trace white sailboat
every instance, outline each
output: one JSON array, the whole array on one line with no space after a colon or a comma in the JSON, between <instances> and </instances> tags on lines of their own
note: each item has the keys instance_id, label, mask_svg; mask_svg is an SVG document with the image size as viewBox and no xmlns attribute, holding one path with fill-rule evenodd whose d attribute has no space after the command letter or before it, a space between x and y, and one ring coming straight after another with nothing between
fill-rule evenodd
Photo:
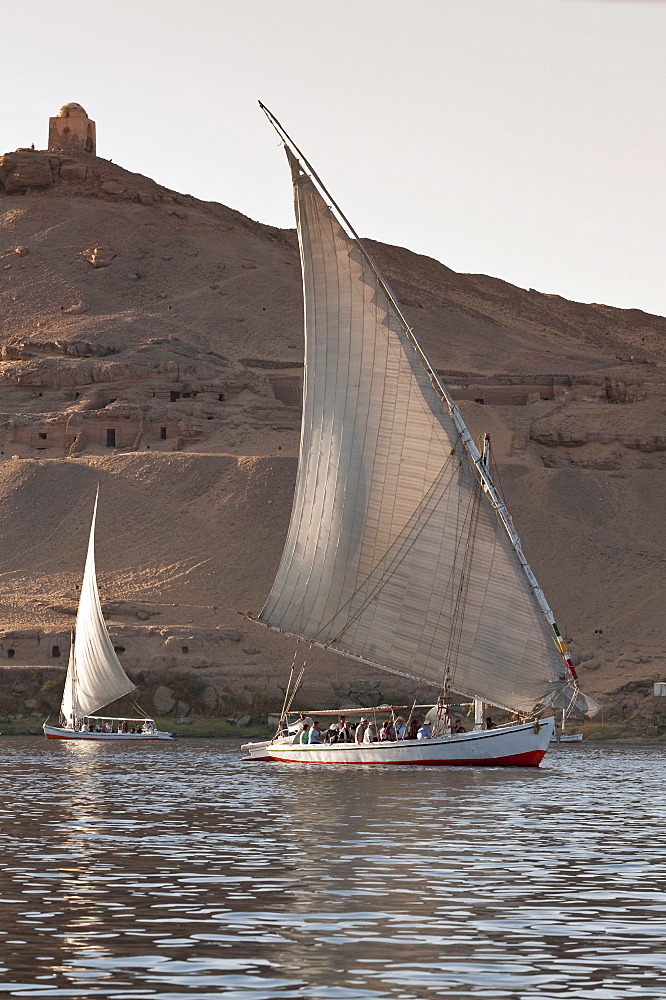
<instances>
[{"instance_id":1,"label":"white sailboat","mask_svg":"<svg viewBox=\"0 0 666 1000\"><path fill-rule=\"evenodd\" d=\"M566 730L566 726L567 714L566 709L562 709L562 712L559 731L556 726L553 736L551 738L551 742L574 744L582 742L584 734L580 733L570 732Z\"/></svg>"},{"instance_id":2,"label":"white sailboat","mask_svg":"<svg viewBox=\"0 0 666 1000\"><path fill-rule=\"evenodd\" d=\"M99 490L95 500L86 561L76 621L76 631L72 638L67 672L61 705L61 725L54 726L44 723L43 730L47 739L122 741L168 739L172 738L170 733L157 731L153 720L146 716L120 718L95 714L100 709L135 689L119 661L104 622L96 579L95 558L95 527Z\"/></svg>"},{"instance_id":3,"label":"white sailboat","mask_svg":"<svg viewBox=\"0 0 666 1000\"><path fill-rule=\"evenodd\" d=\"M303 278L306 346L304 400L299 468L288 536L272 590L256 622L375 667L440 688L438 720L430 740L397 740L360 746L296 743L291 735L278 736L267 745L245 745L251 756L297 762L330 763L539 765L554 731L553 709L574 703L591 715L599 708L579 690L571 658L546 599L524 555L510 516L491 478L488 439L478 450L450 393L427 358L377 266L311 166L271 113L261 105L283 142L292 173ZM453 735L449 710L451 692L503 709L522 720L516 724Z\"/></svg>"}]
</instances>

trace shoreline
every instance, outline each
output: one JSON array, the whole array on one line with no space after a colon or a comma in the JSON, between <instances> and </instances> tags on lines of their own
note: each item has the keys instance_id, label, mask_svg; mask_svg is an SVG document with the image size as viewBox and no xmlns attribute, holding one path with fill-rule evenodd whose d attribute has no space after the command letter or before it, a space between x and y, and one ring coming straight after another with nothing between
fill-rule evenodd
<instances>
[{"instance_id":1,"label":"shoreline","mask_svg":"<svg viewBox=\"0 0 666 1000\"><path fill-rule=\"evenodd\" d=\"M258 717L247 724L240 726L227 719L216 717L195 717L186 720L155 716L154 720L158 729L172 733L176 739L221 739L236 738L241 743L270 738L275 730ZM666 727L642 726L620 726L607 723L602 726L585 726L571 727L571 731L583 732L583 743L629 745L666 745ZM45 718L32 716L0 722L0 736L30 736L43 737L42 726ZM573 747L581 744L552 744Z\"/></svg>"}]
</instances>

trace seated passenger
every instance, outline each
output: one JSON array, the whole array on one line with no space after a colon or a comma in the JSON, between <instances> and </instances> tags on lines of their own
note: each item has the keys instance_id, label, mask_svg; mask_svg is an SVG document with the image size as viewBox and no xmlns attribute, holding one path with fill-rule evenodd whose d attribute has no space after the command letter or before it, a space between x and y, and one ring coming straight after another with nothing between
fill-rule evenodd
<instances>
[{"instance_id":1,"label":"seated passenger","mask_svg":"<svg viewBox=\"0 0 666 1000\"><path fill-rule=\"evenodd\" d=\"M465 733L466 730L461 720L456 720L452 727L452 733L455 734Z\"/></svg>"},{"instance_id":2,"label":"seated passenger","mask_svg":"<svg viewBox=\"0 0 666 1000\"><path fill-rule=\"evenodd\" d=\"M337 723L331 723L331 724L324 734L324 742L331 744L334 744L338 742L338 738L339 732Z\"/></svg>"},{"instance_id":3,"label":"seated passenger","mask_svg":"<svg viewBox=\"0 0 666 1000\"><path fill-rule=\"evenodd\" d=\"M345 722L342 730L339 730L338 737L338 742L354 743L354 732L349 722Z\"/></svg>"},{"instance_id":4,"label":"seated passenger","mask_svg":"<svg viewBox=\"0 0 666 1000\"><path fill-rule=\"evenodd\" d=\"M487 716L485 722L486 720L486 729L489 730L496 728L496 726L490 716Z\"/></svg>"},{"instance_id":5,"label":"seated passenger","mask_svg":"<svg viewBox=\"0 0 666 1000\"><path fill-rule=\"evenodd\" d=\"M294 742L297 742L303 745L307 745L309 742L309 731L310 727L309 723L304 721L301 731L296 733L294 740Z\"/></svg>"},{"instance_id":6,"label":"seated passenger","mask_svg":"<svg viewBox=\"0 0 666 1000\"><path fill-rule=\"evenodd\" d=\"M370 743L378 741L377 732L377 728L375 722L370 722L367 727L364 734L363 739L363 743Z\"/></svg>"},{"instance_id":7,"label":"seated passenger","mask_svg":"<svg viewBox=\"0 0 666 1000\"><path fill-rule=\"evenodd\" d=\"M385 720L380 731L379 736L379 741L394 741L395 737L395 734L392 726L390 720Z\"/></svg>"},{"instance_id":8,"label":"seated passenger","mask_svg":"<svg viewBox=\"0 0 666 1000\"><path fill-rule=\"evenodd\" d=\"M309 744L318 744L322 742L321 736L322 736L320 725L318 721L315 721L310 729L309 734Z\"/></svg>"},{"instance_id":9,"label":"seated passenger","mask_svg":"<svg viewBox=\"0 0 666 1000\"><path fill-rule=\"evenodd\" d=\"M395 723L395 738L398 740L406 739L407 727L404 717L398 716Z\"/></svg>"},{"instance_id":10,"label":"seated passenger","mask_svg":"<svg viewBox=\"0 0 666 1000\"><path fill-rule=\"evenodd\" d=\"M417 735L417 739L421 740L431 738L431 729L429 723L425 720L418 730Z\"/></svg>"},{"instance_id":11,"label":"seated passenger","mask_svg":"<svg viewBox=\"0 0 666 1000\"><path fill-rule=\"evenodd\" d=\"M412 740L417 739L417 736L420 725L419 720L415 718L413 718L410 723L407 736L406 738Z\"/></svg>"},{"instance_id":12,"label":"seated passenger","mask_svg":"<svg viewBox=\"0 0 666 1000\"><path fill-rule=\"evenodd\" d=\"M367 720L363 716L356 728L355 733L355 741L358 745L364 741L364 736L367 726Z\"/></svg>"}]
</instances>

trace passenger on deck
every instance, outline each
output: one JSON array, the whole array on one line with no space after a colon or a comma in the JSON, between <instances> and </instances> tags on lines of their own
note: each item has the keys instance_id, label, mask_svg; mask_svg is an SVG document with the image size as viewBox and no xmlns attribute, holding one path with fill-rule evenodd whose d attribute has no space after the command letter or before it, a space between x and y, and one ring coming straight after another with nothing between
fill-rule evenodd
<instances>
[{"instance_id":1,"label":"passenger on deck","mask_svg":"<svg viewBox=\"0 0 666 1000\"><path fill-rule=\"evenodd\" d=\"M339 731L338 736L338 742L354 743L355 735L351 725L349 722L345 722L344 727Z\"/></svg>"},{"instance_id":2,"label":"passenger on deck","mask_svg":"<svg viewBox=\"0 0 666 1000\"><path fill-rule=\"evenodd\" d=\"M391 720L385 720L380 731L379 736L379 741L395 741L395 733L390 721Z\"/></svg>"},{"instance_id":3,"label":"passenger on deck","mask_svg":"<svg viewBox=\"0 0 666 1000\"><path fill-rule=\"evenodd\" d=\"M465 733L466 729L460 720L456 720L452 727L452 734L458 734Z\"/></svg>"},{"instance_id":4,"label":"passenger on deck","mask_svg":"<svg viewBox=\"0 0 666 1000\"><path fill-rule=\"evenodd\" d=\"M308 722L304 722L301 731L296 733L294 740L294 742L298 742L303 745L307 745L309 742L309 732L310 726Z\"/></svg>"},{"instance_id":5,"label":"passenger on deck","mask_svg":"<svg viewBox=\"0 0 666 1000\"><path fill-rule=\"evenodd\" d=\"M425 721L418 730L417 735L417 739L421 740L431 738L431 729L429 723Z\"/></svg>"},{"instance_id":6,"label":"passenger on deck","mask_svg":"<svg viewBox=\"0 0 666 1000\"><path fill-rule=\"evenodd\" d=\"M367 724L367 720L363 716L359 722L356 728L355 733L355 741L358 745L364 741L364 735L366 730Z\"/></svg>"},{"instance_id":7,"label":"passenger on deck","mask_svg":"<svg viewBox=\"0 0 666 1000\"><path fill-rule=\"evenodd\" d=\"M407 738L411 740L417 739L417 736L420 725L418 718L413 718L410 723L408 731Z\"/></svg>"},{"instance_id":8,"label":"passenger on deck","mask_svg":"<svg viewBox=\"0 0 666 1000\"><path fill-rule=\"evenodd\" d=\"M367 727L364 734L363 739L363 743L370 743L378 741L377 732L377 728L375 722L370 722Z\"/></svg>"},{"instance_id":9,"label":"passenger on deck","mask_svg":"<svg viewBox=\"0 0 666 1000\"><path fill-rule=\"evenodd\" d=\"M322 742L321 736L322 736L320 725L318 721L315 721L310 729L309 734L309 744L318 744Z\"/></svg>"},{"instance_id":10,"label":"passenger on deck","mask_svg":"<svg viewBox=\"0 0 666 1000\"><path fill-rule=\"evenodd\" d=\"M404 717L398 716L395 722L395 737L398 741L406 738L407 730L407 726Z\"/></svg>"},{"instance_id":11,"label":"passenger on deck","mask_svg":"<svg viewBox=\"0 0 666 1000\"><path fill-rule=\"evenodd\" d=\"M296 724L296 732L300 734L303 730L305 722L307 724L308 728L312 726L313 722L312 718L308 716L304 713L300 713L299 718Z\"/></svg>"},{"instance_id":12,"label":"passenger on deck","mask_svg":"<svg viewBox=\"0 0 666 1000\"><path fill-rule=\"evenodd\" d=\"M487 716L485 722L486 720L486 729L489 730L496 728L496 724L493 721L490 716Z\"/></svg>"},{"instance_id":13,"label":"passenger on deck","mask_svg":"<svg viewBox=\"0 0 666 1000\"><path fill-rule=\"evenodd\" d=\"M338 723L331 723L331 724L324 734L324 742L331 744L338 743L339 733Z\"/></svg>"}]
</instances>

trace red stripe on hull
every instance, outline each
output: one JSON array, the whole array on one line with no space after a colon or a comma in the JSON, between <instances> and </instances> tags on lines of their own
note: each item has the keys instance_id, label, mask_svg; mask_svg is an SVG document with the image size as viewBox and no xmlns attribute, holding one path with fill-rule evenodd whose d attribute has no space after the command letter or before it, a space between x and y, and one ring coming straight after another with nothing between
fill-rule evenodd
<instances>
[{"instance_id":1,"label":"red stripe on hull","mask_svg":"<svg viewBox=\"0 0 666 1000\"><path fill-rule=\"evenodd\" d=\"M160 740L160 737L136 736L127 736L120 740L110 740L106 737L102 735L98 736L88 736L84 737L70 736L62 736L49 734L45 734L45 739L62 740L72 740L81 742L98 741L102 742L107 741L121 742L141 740Z\"/></svg>"},{"instance_id":2,"label":"red stripe on hull","mask_svg":"<svg viewBox=\"0 0 666 1000\"><path fill-rule=\"evenodd\" d=\"M378 761L374 762L350 761L339 761L335 762L319 761L315 759L303 760L293 758L284 758L271 755L270 758L255 758L262 760L269 759L282 762L306 764L357 766L374 766L387 764L399 766L507 766L538 767L545 754L546 750L536 750L520 754L488 759L423 760L401 761Z\"/></svg>"}]
</instances>

